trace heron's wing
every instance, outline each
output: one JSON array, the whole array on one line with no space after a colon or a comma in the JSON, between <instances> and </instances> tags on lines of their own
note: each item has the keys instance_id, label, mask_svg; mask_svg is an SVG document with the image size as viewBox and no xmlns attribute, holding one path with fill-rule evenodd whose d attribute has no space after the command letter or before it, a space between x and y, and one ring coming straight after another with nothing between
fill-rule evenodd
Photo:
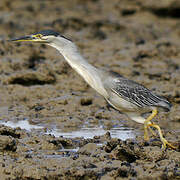
<instances>
[{"instance_id":1,"label":"heron's wing","mask_svg":"<svg viewBox=\"0 0 180 180\"><path fill-rule=\"evenodd\" d=\"M164 98L155 94L151 91L142 85L135 82L131 80L129 80L121 76L117 76L117 75L112 79L111 84L111 90L119 96L124 99L138 106L138 107L153 106L158 106L163 107L169 109L170 107L170 103Z\"/></svg>"}]
</instances>

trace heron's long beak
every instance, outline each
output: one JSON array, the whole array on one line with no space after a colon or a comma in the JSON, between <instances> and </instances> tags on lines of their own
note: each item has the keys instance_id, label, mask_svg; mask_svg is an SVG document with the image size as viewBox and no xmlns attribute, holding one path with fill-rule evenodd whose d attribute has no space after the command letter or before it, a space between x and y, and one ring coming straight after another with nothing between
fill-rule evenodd
<instances>
[{"instance_id":1,"label":"heron's long beak","mask_svg":"<svg viewBox=\"0 0 180 180\"><path fill-rule=\"evenodd\" d=\"M25 36L17 38L13 38L8 41L21 42L27 41L34 42L42 42L42 40L34 35L29 35Z\"/></svg>"}]
</instances>

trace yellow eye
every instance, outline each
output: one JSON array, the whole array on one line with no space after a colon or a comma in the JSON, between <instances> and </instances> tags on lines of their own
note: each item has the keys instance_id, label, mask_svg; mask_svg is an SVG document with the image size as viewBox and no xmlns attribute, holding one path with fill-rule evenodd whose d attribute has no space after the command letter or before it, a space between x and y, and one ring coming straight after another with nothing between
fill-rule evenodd
<instances>
[{"instance_id":1,"label":"yellow eye","mask_svg":"<svg viewBox=\"0 0 180 180\"><path fill-rule=\"evenodd\" d=\"M43 36L41 34L37 34L35 35L37 38L41 38Z\"/></svg>"}]
</instances>

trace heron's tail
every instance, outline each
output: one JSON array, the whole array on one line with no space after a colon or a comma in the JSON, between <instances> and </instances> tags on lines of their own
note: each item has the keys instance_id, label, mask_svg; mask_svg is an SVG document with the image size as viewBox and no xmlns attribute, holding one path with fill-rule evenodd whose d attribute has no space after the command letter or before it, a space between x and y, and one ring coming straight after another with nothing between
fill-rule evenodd
<instances>
[{"instance_id":1,"label":"heron's tail","mask_svg":"<svg viewBox=\"0 0 180 180\"><path fill-rule=\"evenodd\" d=\"M172 106L172 104L163 97L163 99L161 96L161 101L157 103L157 107L161 107L162 108L166 111L170 111L170 110Z\"/></svg>"}]
</instances>

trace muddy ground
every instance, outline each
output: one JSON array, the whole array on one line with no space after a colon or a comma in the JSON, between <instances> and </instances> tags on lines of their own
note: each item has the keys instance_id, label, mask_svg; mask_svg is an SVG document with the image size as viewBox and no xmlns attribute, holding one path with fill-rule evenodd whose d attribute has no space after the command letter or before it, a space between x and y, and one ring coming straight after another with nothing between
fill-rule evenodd
<instances>
[{"instance_id":1,"label":"muddy ground","mask_svg":"<svg viewBox=\"0 0 180 180\"><path fill-rule=\"evenodd\" d=\"M180 179L180 59L180 1L176 0L147 1L141 0L130 1L126 0L77 0L45 1L1 0L0 7L0 120L16 122L24 120L28 120L30 124L43 125L45 129L28 131L18 128L14 129L1 125L0 130L0 179L120 179ZM161 127L166 138L177 147L177 150L162 150L159 137L152 137L148 143L143 141L143 126L127 119L128 117L108 107L104 99L85 83L81 77L75 72L53 48L38 44L16 43L7 42L9 38L30 34L45 29L54 29L74 41L80 48L81 52L88 61L95 66L110 69L142 84L167 98L173 105L171 112L161 112L155 120ZM108 132L102 136L96 136L92 139L55 137L46 133L47 129L55 127L68 132L79 129L85 126L102 126ZM128 128L132 128L139 133L136 138L123 141L112 137L107 130L120 125Z\"/></svg>"}]
</instances>

